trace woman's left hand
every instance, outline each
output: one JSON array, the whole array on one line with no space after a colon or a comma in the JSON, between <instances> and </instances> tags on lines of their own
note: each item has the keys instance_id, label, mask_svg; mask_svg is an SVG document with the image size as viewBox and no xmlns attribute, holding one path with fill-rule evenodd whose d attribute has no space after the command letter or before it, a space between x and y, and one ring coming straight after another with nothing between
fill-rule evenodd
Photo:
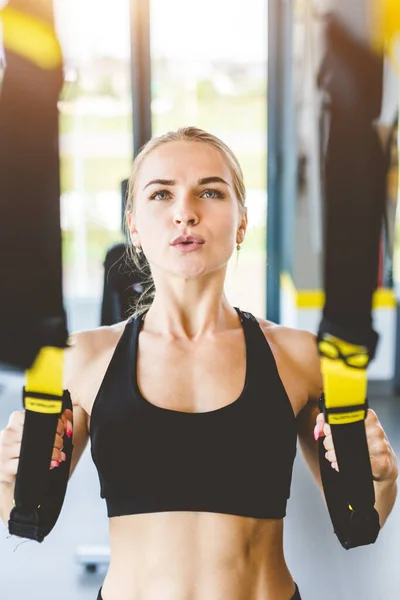
<instances>
[{"instance_id":1,"label":"woman's left hand","mask_svg":"<svg viewBox=\"0 0 400 600\"><path fill-rule=\"evenodd\" d=\"M368 409L368 413L365 422L367 441L371 463L373 479L378 482L397 477L398 470L396 457L383 428L376 414L372 409ZM317 441L320 436L326 436L323 443L326 450L326 459L331 462L331 467L339 471L336 457L330 425L325 422L323 413L320 413L316 420L316 425L314 431L314 436Z\"/></svg>"}]
</instances>

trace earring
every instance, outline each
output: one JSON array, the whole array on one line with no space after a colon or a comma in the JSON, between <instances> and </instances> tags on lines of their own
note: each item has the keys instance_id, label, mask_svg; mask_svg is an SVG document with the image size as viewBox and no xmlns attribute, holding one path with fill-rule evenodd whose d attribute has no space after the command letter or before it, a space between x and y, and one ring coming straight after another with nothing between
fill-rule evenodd
<instances>
[{"instance_id":1,"label":"earring","mask_svg":"<svg viewBox=\"0 0 400 600\"><path fill-rule=\"evenodd\" d=\"M135 246L136 252L139 256L142 252L142 250L140 246Z\"/></svg>"},{"instance_id":2,"label":"earring","mask_svg":"<svg viewBox=\"0 0 400 600\"><path fill-rule=\"evenodd\" d=\"M238 252L239 252L241 248L240 244L237 244L236 249Z\"/></svg>"}]
</instances>

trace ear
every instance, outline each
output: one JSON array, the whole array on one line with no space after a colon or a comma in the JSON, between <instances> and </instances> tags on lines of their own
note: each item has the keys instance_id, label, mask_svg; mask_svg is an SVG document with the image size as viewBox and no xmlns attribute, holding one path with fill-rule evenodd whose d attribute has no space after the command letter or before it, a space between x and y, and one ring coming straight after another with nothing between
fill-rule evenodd
<instances>
[{"instance_id":1,"label":"ear","mask_svg":"<svg viewBox=\"0 0 400 600\"><path fill-rule=\"evenodd\" d=\"M239 226L237 238L237 243L243 243L246 232L248 223L247 211L247 208L245 208L245 212L241 213Z\"/></svg>"},{"instance_id":2,"label":"ear","mask_svg":"<svg viewBox=\"0 0 400 600\"><path fill-rule=\"evenodd\" d=\"M138 232L136 226L135 220L133 216L132 212L128 211L126 215L127 219L128 226L129 232L131 237L137 234Z\"/></svg>"}]
</instances>

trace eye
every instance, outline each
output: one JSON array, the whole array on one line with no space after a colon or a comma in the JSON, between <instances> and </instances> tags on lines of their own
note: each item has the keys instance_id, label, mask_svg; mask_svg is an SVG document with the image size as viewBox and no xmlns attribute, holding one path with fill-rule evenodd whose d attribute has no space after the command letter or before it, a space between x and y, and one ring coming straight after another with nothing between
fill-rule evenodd
<instances>
[{"instance_id":1,"label":"eye","mask_svg":"<svg viewBox=\"0 0 400 600\"><path fill-rule=\"evenodd\" d=\"M150 199L153 200L162 200L166 199L169 192L168 190L158 190L150 196Z\"/></svg>"},{"instance_id":2,"label":"eye","mask_svg":"<svg viewBox=\"0 0 400 600\"><path fill-rule=\"evenodd\" d=\"M216 189L208 189L203 192L202 196L208 194L207 198L224 198L225 196L222 192Z\"/></svg>"}]
</instances>

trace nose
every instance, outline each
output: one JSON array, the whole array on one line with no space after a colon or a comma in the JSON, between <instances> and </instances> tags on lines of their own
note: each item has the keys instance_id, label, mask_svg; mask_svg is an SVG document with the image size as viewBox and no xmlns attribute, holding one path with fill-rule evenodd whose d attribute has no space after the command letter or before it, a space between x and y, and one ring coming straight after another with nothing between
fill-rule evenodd
<instances>
[{"instance_id":1,"label":"nose","mask_svg":"<svg viewBox=\"0 0 400 600\"><path fill-rule=\"evenodd\" d=\"M186 225L195 225L199 222L199 218L193 202L189 198L185 197L186 198L182 198L180 202L176 204L174 214L174 224L177 225L183 224Z\"/></svg>"}]
</instances>

